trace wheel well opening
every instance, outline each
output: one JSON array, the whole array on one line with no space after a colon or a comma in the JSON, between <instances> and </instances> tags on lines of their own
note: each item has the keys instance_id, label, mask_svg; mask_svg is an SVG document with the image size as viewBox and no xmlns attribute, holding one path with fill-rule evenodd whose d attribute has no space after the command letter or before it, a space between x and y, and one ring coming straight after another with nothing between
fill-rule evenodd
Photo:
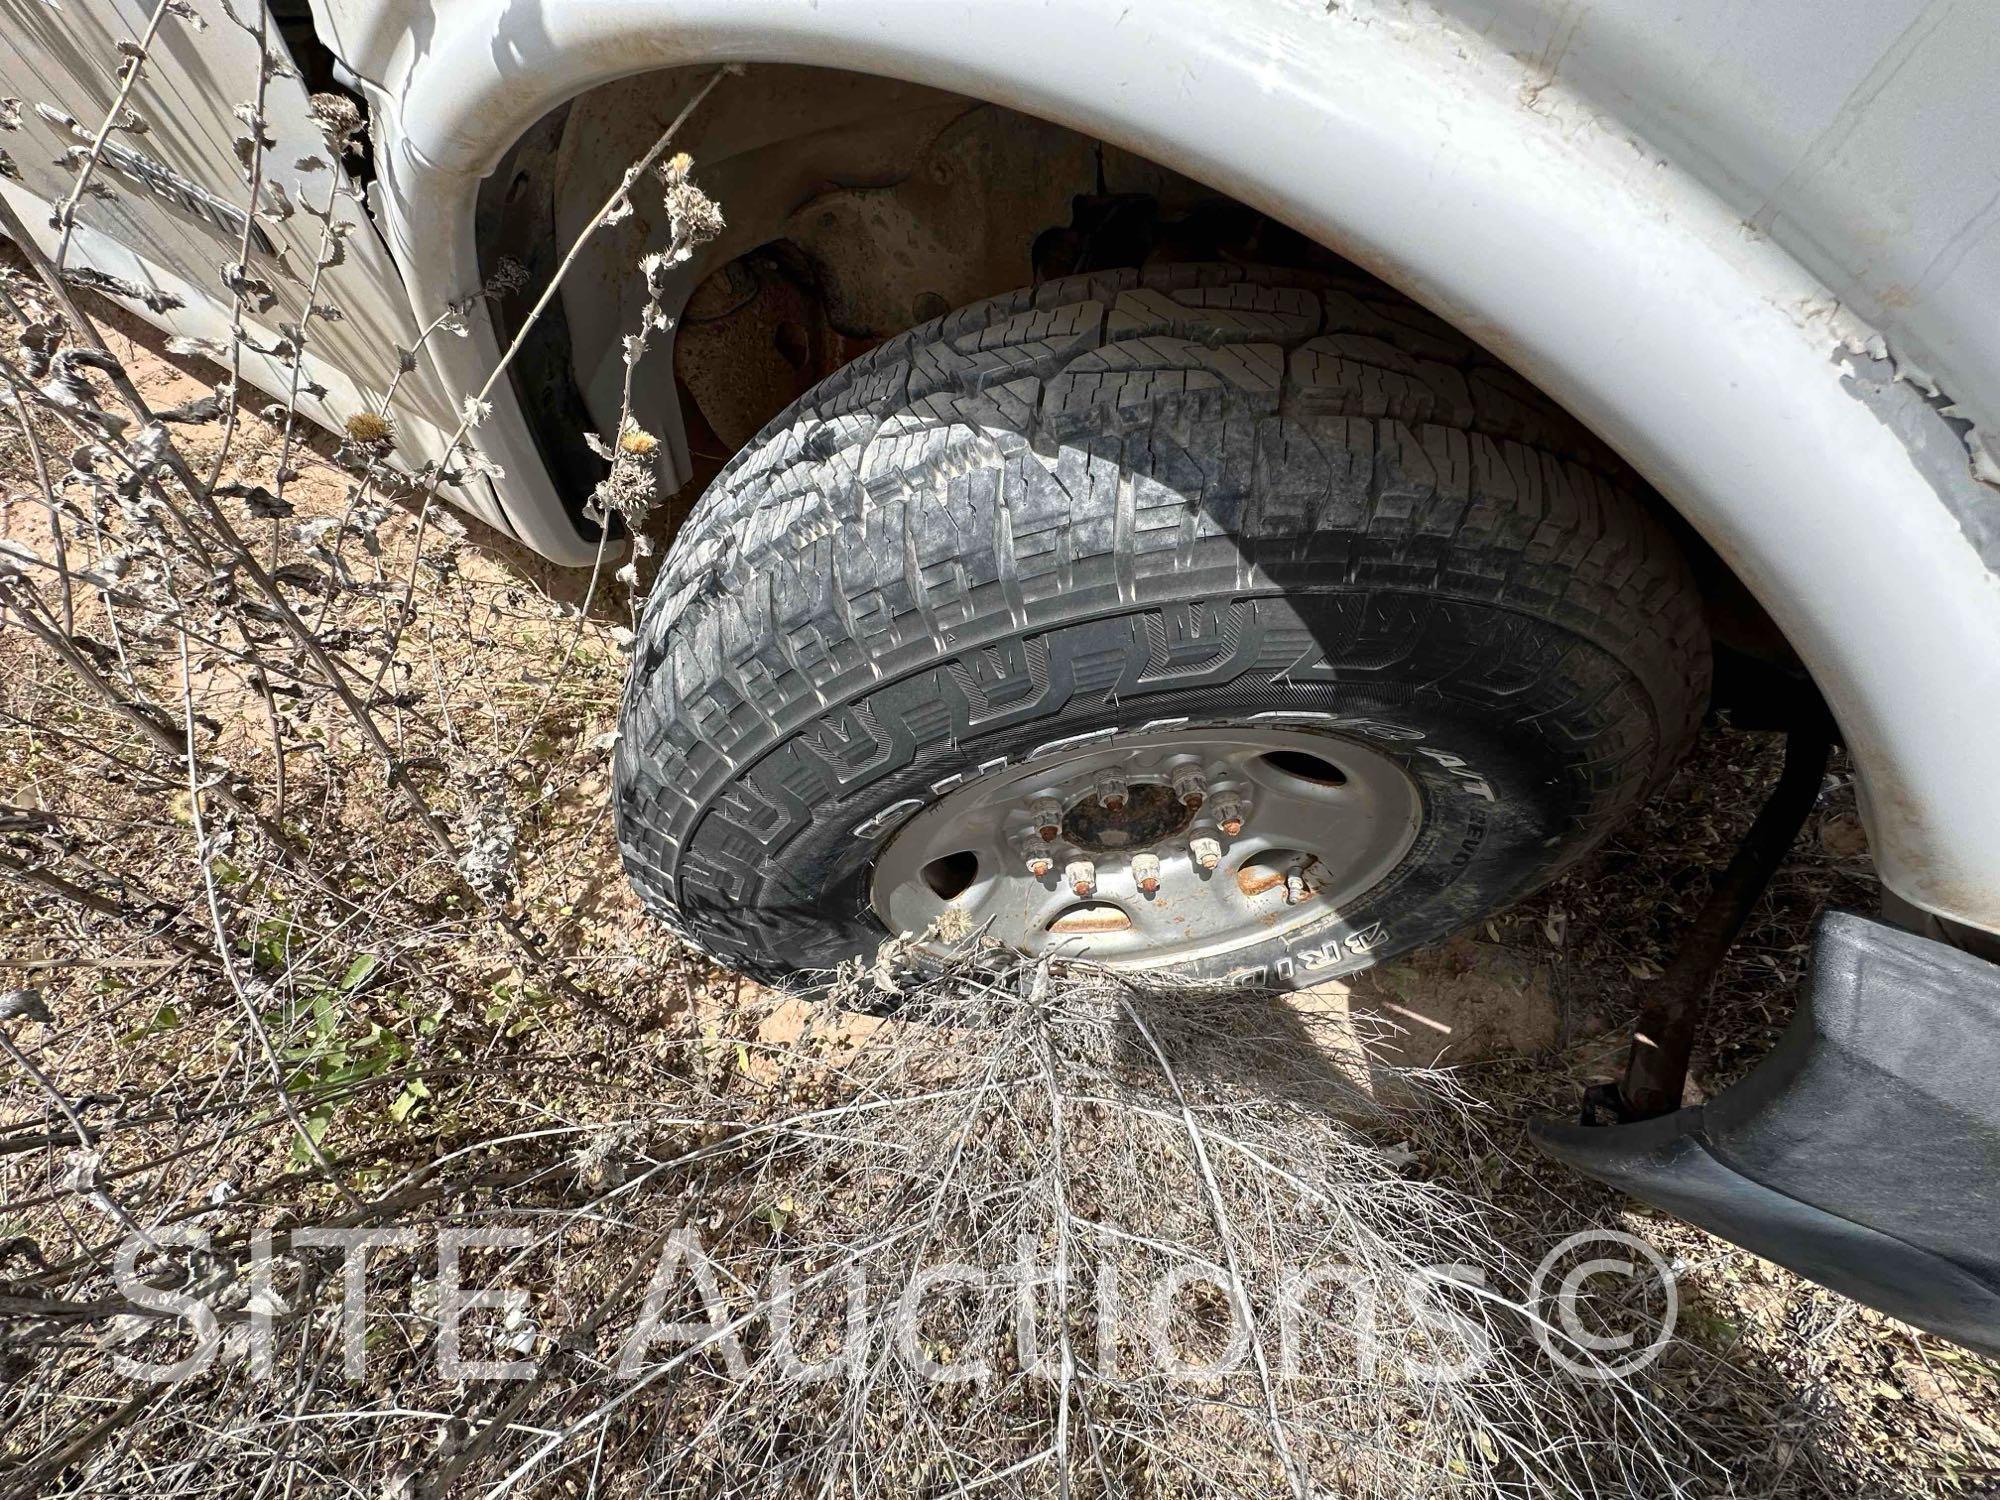
<instances>
[{"instance_id":1,"label":"wheel well opening","mask_svg":"<svg viewBox=\"0 0 2000 1500\"><path fill-rule=\"evenodd\" d=\"M722 465L775 415L833 371L905 329L986 297L1078 273L1191 261L1279 267L1367 285L1477 353L1490 400L1549 399L1499 358L1332 250L1237 199L1150 159L1029 114L922 85L841 71L766 64L719 90L692 120L685 138L698 182L721 206L728 228L675 274L671 330L655 335L634 388L634 419L663 438L661 527L671 530ZM503 345L590 213L706 75L695 71L628 78L583 94L543 118L488 177L478 205L481 254L489 272L508 256L528 269L527 289L495 304ZM606 468L584 440L615 425L623 381L622 338L635 325L645 286L633 266L664 237L664 211L645 193L635 191L633 218L587 241L551 310L532 330L509 374L551 473L577 515ZM1676 536L1702 587L1717 653L1717 701L1755 717L1781 693L1814 691L1790 645L1738 576L1651 487L1630 475L1631 485ZM1630 476L1624 462L1576 423L1573 455Z\"/></svg>"}]
</instances>

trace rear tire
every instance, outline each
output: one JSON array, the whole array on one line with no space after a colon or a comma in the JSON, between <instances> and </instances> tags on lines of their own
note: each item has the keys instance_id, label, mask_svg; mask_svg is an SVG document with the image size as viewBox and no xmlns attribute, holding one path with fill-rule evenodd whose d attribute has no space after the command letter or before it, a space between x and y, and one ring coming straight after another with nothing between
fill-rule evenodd
<instances>
[{"instance_id":1,"label":"rear tire","mask_svg":"<svg viewBox=\"0 0 2000 1500\"><path fill-rule=\"evenodd\" d=\"M1208 265L1074 277L970 306L889 341L824 382L775 420L717 477L669 553L635 648L616 760L617 821L626 870L651 909L723 961L768 978L870 955L887 934L873 870L900 828L953 789L1085 746L1185 726L1279 725L1390 760L1408 777L1422 811L1406 850L1364 890L1173 963L1189 976L1284 985L1319 981L1448 934L1533 890L1598 842L1669 771L1690 741L1707 698L1709 649L1696 587L1674 543L1638 497L1638 482L1565 415L1453 331L1378 284Z\"/></svg>"}]
</instances>

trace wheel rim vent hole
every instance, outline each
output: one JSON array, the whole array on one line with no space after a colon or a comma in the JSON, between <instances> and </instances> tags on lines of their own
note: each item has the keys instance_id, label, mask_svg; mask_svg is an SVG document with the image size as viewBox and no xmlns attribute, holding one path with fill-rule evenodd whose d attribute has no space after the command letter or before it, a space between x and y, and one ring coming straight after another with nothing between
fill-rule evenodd
<instances>
[{"instance_id":1,"label":"wheel rim vent hole","mask_svg":"<svg viewBox=\"0 0 2000 1500\"><path fill-rule=\"evenodd\" d=\"M1239 888L1246 897L1255 897L1270 893L1284 894L1287 877L1292 871L1300 871L1305 877L1311 890L1317 890L1321 873L1316 867L1316 857L1297 850L1266 850L1246 859L1237 870L1235 877Z\"/></svg>"},{"instance_id":2,"label":"wheel rim vent hole","mask_svg":"<svg viewBox=\"0 0 2000 1500\"><path fill-rule=\"evenodd\" d=\"M1047 930L1054 935L1079 935L1104 934L1127 931L1133 926L1130 916L1115 903L1100 901L1082 901L1067 907L1049 922Z\"/></svg>"},{"instance_id":3,"label":"wheel rim vent hole","mask_svg":"<svg viewBox=\"0 0 2000 1500\"><path fill-rule=\"evenodd\" d=\"M923 867L922 877L927 887L941 900L954 900L970 888L978 874L979 863L977 853L964 850L932 860Z\"/></svg>"},{"instance_id":4,"label":"wheel rim vent hole","mask_svg":"<svg viewBox=\"0 0 2000 1500\"><path fill-rule=\"evenodd\" d=\"M1263 763L1286 776L1323 787L1336 787L1345 785L1348 779L1338 766L1320 756L1307 751L1287 749L1268 752L1260 756Z\"/></svg>"}]
</instances>

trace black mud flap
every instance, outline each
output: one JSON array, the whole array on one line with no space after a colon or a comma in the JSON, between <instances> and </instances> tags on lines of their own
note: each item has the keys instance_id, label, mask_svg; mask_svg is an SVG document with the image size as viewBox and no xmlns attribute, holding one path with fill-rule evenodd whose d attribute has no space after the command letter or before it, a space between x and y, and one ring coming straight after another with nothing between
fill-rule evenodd
<instances>
[{"instance_id":1,"label":"black mud flap","mask_svg":"<svg viewBox=\"0 0 2000 1500\"><path fill-rule=\"evenodd\" d=\"M1827 913L1816 928L1810 971L1796 1016L1775 1050L1753 1073L1706 1104L1648 1121L1596 1127L1538 1123L1530 1130L1539 1147L1560 1161L1864 1303L1989 1356L2000 1354L2000 966L1855 914Z\"/></svg>"}]
</instances>

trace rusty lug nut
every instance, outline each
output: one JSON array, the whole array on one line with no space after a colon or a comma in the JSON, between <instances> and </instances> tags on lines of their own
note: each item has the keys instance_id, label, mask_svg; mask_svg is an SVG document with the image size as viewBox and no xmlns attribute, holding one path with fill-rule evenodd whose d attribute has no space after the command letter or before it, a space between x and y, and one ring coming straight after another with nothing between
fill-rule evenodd
<instances>
[{"instance_id":1,"label":"rusty lug nut","mask_svg":"<svg viewBox=\"0 0 2000 1500\"><path fill-rule=\"evenodd\" d=\"M1114 813L1123 810L1127 802L1129 787L1125 779L1115 771L1101 770L1095 774L1094 782L1096 798L1106 810Z\"/></svg>"},{"instance_id":2,"label":"rusty lug nut","mask_svg":"<svg viewBox=\"0 0 2000 1500\"><path fill-rule=\"evenodd\" d=\"M1311 894L1302 868L1295 867L1287 873L1285 880L1285 899L1288 905L1297 905L1306 900Z\"/></svg>"},{"instance_id":3,"label":"rusty lug nut","mask_svg":"<svg viewBox=\"0 0 2000 1500\"><path fill-rule=\"evenodd\" d=\"M1235 792L1224 792L1215 797L1212 808L1218 826L1224 834L1234 838L1241 833L1249 810Z\"/></svg>"},{"instance_id":4,"label":"rusty lug nut","mask_svg":"<svg viewBox=\"0 0 2000 1500\"><path fill-rule=\"evenodd\" d=\"M1222 856L1222 849L1218 840L1208 835L1197 835L1190 839L1189 846L1190 855L1201 869L1212 871L1218 867Z\"/></svg>"},{"instance_id":5,"label":"rusty lug nut","mask_svg":"<svg viewBox=\"0 0 2000 1500\"><path fill-rule=\"evenodd\" d=\"M1161 865L1158 857L1150 853L1140 853L1131 859L1131 873L1139 890L1149 896L1157 893L1160 887Z\"/></svg>"},{"instance_id":6,"label":"rusty lug nut","mask_svg":"<svg viewBox=\"0 0 2000 1500\"><path fill-rule=\"evenodd\" d=\"M1053 798L1039 798L1033 804L1030 811L1038 835L1045 843L1055 841L1059 835L1062 812L1061 804Z\"/></svg>"},{"instance_id":7,"label":"rusty lug nut","mask_svg":"<svg viewBox=\"0 0 2000 1500\"><path fill-rule=\"evenodd\" d=\"M1196 765L1185 765L1174 768L1171 785L1173 792L1186 810L1193 811L1199 810L1206 799L1206 781L1202 769Z\"/></svg>"},{"instance_id":8,"label":"rusty lug nut","mask_svg":"<svg viewBox=\"0 0 2000 1500\"><path fill-rule=\"evenodd\" d=\"M1069 863L1065 868L1064 879L1077 897L1088 897L1096 891L1096 871L1093 863L1088 860L1077 860Z\"/></svg>"},{"instance_id":9,"label":"rusty lug nut","mask_svg":"<svg viewBox=\"0 0 2000 1500\"><path fill-rule=\"evenodd\" d=\"M1033 847L1025 847L1022 851L1028 871L1036 879L1045 878L1054 868L1054 860L1045 850Z\"/></svg>"}]
</instances>

